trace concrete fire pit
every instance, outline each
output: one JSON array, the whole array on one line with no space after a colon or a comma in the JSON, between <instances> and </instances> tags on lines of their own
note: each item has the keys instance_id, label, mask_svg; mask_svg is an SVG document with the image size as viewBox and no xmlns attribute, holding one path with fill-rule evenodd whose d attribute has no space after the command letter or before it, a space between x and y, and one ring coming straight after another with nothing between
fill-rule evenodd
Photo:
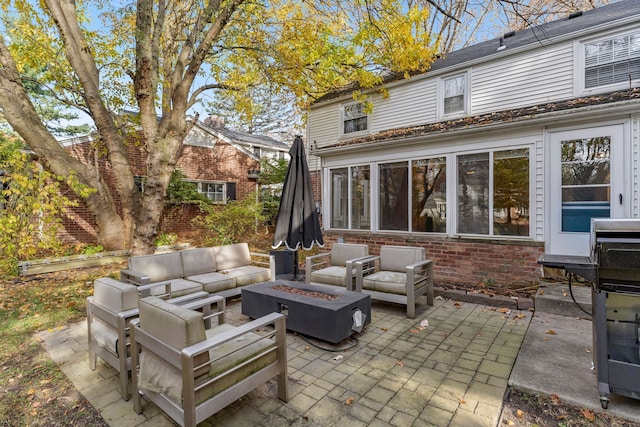
<instances>
[{"instance_id":1,"label":"concrete fire pit","mask_svg":"<svg viewBox=\"0 0 640 427\"><path fill-rule=\"evenodd\" d=\"M286 317L287 329L305 335L335 344L340 342L357 332L353 329L354 323L354 313L359 310L364 316L363 327L370 323L371 315L371 304L369 295L350 291L341 288L329 289L325 287L311 284L281 280L277 280L243 287L241 291L242 299L242 314L255 319L273 312L283 313Z\"/></svg>"}]
</instances>

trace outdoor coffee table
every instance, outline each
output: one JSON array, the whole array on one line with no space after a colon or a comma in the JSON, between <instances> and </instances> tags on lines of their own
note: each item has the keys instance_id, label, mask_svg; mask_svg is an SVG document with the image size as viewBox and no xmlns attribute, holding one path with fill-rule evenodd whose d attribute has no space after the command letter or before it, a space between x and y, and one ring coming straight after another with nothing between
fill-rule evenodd
<instances>
[{"instance_id":1,"label":"outdoor coffee table","mask_svg":"<svg viewBox=\"0 0 640 427\"><path fill-rule=\"evenodd\" d=\"M286 325L289 330L335 344L340 342L354 334L354 313L359 310L364 317L363 327L371 322L371 303L369 294L354 292L335 286L326 286L283 280L276 280L242 287L241 292L242 301L241 306L242 313L254 319L273 312L283 313L286 317Z\"/></svg>"}]
</instances>

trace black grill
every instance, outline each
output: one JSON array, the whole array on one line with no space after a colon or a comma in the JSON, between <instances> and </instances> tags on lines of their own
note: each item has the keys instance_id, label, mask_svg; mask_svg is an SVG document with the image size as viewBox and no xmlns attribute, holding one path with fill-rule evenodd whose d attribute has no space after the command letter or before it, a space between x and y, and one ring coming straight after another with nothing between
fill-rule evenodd
<instances>
[{"instance_id":1,"label":"black grill","mask_svg":"<svg viewBox=\"0 0 640 427\"><path fill-rule=\"evenodd\" d=\"M599 395L603 408L607 408L611 392L640 400L640 316L640 219L592 219L590 239L591 257L548 255L542 256L538 263L551 267L563 268L568 272L584 278L592 283L594 363L597 373Z\"/></svg>"}]
</instances>

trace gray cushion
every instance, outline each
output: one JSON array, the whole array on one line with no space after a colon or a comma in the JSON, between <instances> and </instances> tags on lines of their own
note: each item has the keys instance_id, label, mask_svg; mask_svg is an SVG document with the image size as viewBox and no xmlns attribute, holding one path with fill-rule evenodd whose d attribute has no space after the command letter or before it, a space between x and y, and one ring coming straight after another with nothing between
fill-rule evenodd
<instances>
[{"instance_id":1,"label":"gray cushion","mask_svg":"<svg viewBox=\"0 0 640 427\"><path fill-rule=\"evenodd\" d=\"M215 272L217 268L214 251L210 246L205 248L197 248L184 250L180 252L182 263L184 276L193 276L211 272Z\"/></svg>"},{"instance_id":2,"label":"gray cushion","mask_svg":"<svg viewBox=\"0 0 640 427\"><path fill-rule=\"evenodd\" d=\"M227 270L233 268L251 264L250 251L247 243L239 243L230 245L217 246L213 248L218 271Z\"/></svg>"},{"instance_id":3,"label":"gray cushion","mask_svg":"<svg viewBox=\"0 0 640 427\"><path fill-rule=\"evenodd\" d=\"M157 254L131 257L128 264L130 269L139 273L142 273L150 277L150 282L153 283L184 277L180 252L173 253Z\"/></svg>"},{"instance_id":4,"label":"gray cushion","mask_svg":"<svg viewBox=\"0 0 640 427\"><path fill-rule=\"evenodd\" d=\"M346 261L356 258L368 255L368 245L361 244L339 243L334 243L331 248L330 264L334 266L345 266Z\"/></svg>"},{"instance_id":5,"label":"gray cushion","mask_svg":"<svg viewBox=\"0 0 640 427\"><path fill-rule=\"evenodd\" d=\"M145 331L161 340L165 343L179 350L202 341L206 338L203 315L199 312L168 303L154 296L141 299L139 303L140 315L140 325ZM143 352L140 358L140 372L138 382L140 387L153 391L167 394L177 403L181 402L182 392L182 380L179 371L172 366L148 352ZM208 359L208 353L202 358L197 359L196 364L206 363Z\"/></svg>"},{"instance_id":6,"label":"gray cushion","mask_svg":"<svg viewBox=\"0 0 640 427\"><path fill-rule=\"evenodd\" d=\"M117 348L118 334L116 329L98 318L94 318L90 325L92 339L96 341L100 346L109 350L112 354L117 355Z\"/></svg>"},{"instance_id":7,"label":"gray cushion","mask_svg":"<svg viewBox=\"0 0 640 427\"><path fill-rule=\"evenodd\" d=\"M111 278L99 278L94 281L94 293L93 300L98 303L108 308L115 313L137 308L138 304L138 295L136 286L121 282Z\"/></svg>"},{"instance_id":8,"label":"gray cushion","mask_svg":"<svg viewBox=\"0 0 640 427\"><path fill-rule=\"evenodd\" d=\"M184 279L179 278L170 280L171 297L176 297L193 293L199 291L203 290L202 284ZM151 295L156 296L163 295L165 291L165 286L158 286L150 290Z\"/></svg>"},{"instance_id":9,"label":"gray cushion","mask_svg":"<svg viewBox=\"0 0 640 427\"><path fill-rule=\"evenodd\" d=\"M346 287L347 282L346 273L346 268L339 266L332 266L321 269L312 272L310 276L310 281L313 282L328 284Z\"/></svg>"},{"instance_id":10,"label":"gray cushion","mask_svg":"<svg viewBox=\"0 0 640 427\"><path fill-rule=\"evenodd\" d=\"M215 272L211 272L193 276L189 276L185 279L202 284L202 287L204 291L211 293L229 289L236 287L236 282L235 278L226 274Z\"/></svg>"},{"instance_id":11,"label":"gray cushion","mask_svg":"<svg viewBox=\"0 0 640 427\"><path fill-rule=\"evenodd\" d=\"M367 276L363 280L363 289L388 293L406 295L406 273L386 271L380 271Z\"/></svg>"},{"instance_id":12,"label":"gray cushion","mask_svg":"<svg viewBox=\"0 0 640 427\"><path fill-rule=\"evenodd\" d=\"M412 247L390 246L382 246L380 249L380 270L394 271L399 272L406 272L406 267L412 264L425 259L424 248Z\"/></svg>"},{"instance_id":13,"label":"gray cushion","mask_svg":"<svg viewBox=\"0 0 640 427\"><path fill-rule=\"evenodd\" d=\"M267 281L271 278L269 270L261 267L249 265L238 267L226 270L228 276L235 278L237 288L238 287L250 284Z\"/></svg>"}]
</instances>

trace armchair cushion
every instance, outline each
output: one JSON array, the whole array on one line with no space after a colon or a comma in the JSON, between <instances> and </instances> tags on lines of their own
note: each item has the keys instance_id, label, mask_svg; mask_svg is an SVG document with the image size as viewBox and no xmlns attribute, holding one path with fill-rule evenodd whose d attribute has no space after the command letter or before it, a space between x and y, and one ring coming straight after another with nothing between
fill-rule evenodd
<instances>
[{"instance_id":1,"label":"armchair cushion","mask_svg":"<svg viewBox=\"0 0 640 427\"><path fill-rule=\"evenodd\" d=\"M94 281L94 301L108 308L115 313L137 308L138 299L137 288L136 286L121 282L111 278L99 278Z\"/></svg>"},{"instance_id":2,"label":"armchair cushion","mask_svg":"<svg viewBox=\"0 0 640 427\"><path fill-rule=\"evenodd\" d=\"M251 264L251 258L249 248L247 243L238 243L236 244L226 245L213 247L218 271L222 271L237 267L243 266Z\"/></svg>"},{"instance_id":3,"label":"armchair cushion","mask_svg":"<svg viewBox=\"0 0 640 427\"><path fill-rule=\"evenodd\" d=\"M138 296L136 286L120 282L110 278L99 278L94 281L94 292L93 301L103 306L115 314L137 308ZM117 350L118 332L115 327L106 323L99 318L95 318L90 322L91 336L100 346L117 355Z\"/></svg>"},{"instance_id":4,"label":"armchair cushion","mask_svg":"<svg viewBox=\"0 0 640 427\"><path fill-rule=\"evenodd\" d=\"M346 268L339 266L330 266L316 271L311 272L310 277L310 281L312 282L328 284L346 287Z\"/></svg>"},{"instance_id":5,"label":"armchair cushion","mask_svg":"<svg viewBox=\"0 0 640 427\"><path fill-rule=\"evenodd\" d=\"M330 253L331 253L331 257L330 264L334 266L345 266L346 262L352 259L362 257L368 255L368 246L363 244L338 243L334 243L332 246Z\"/></svg>"},{"instance_id":6,"label":"armchair cushion","mask_svg":"<svg viewBox=\"0 0 640 427\"><path fill-rule=\"evenodd\" d=\"M152 296L140 300L139 305L140 317L140 325L151 334L157 337L162 337L163 342L172 347L178 352L183 348L202 341L206 338L203 314L199 312L168 303L156 297ZM182 400L182 378L178 369L149 352L144 352L140 357L139 387L160 393L165 393L178 403ZM206 363L208 359L206 354L200 358L199 363Z\"/></svg>"},{"instance_id":7,"label":"armchair cushion","mask_svg":"<svg viewBox=\"0 0 640 427\"><path fill-rule=\"evenodd\" d=\"M385 271L406 272L406 267L417 262L425 259L425 255L424 248L412 247L386 246L382 246L380 249L380 270Z\"/></svg>"}]
</instances>

